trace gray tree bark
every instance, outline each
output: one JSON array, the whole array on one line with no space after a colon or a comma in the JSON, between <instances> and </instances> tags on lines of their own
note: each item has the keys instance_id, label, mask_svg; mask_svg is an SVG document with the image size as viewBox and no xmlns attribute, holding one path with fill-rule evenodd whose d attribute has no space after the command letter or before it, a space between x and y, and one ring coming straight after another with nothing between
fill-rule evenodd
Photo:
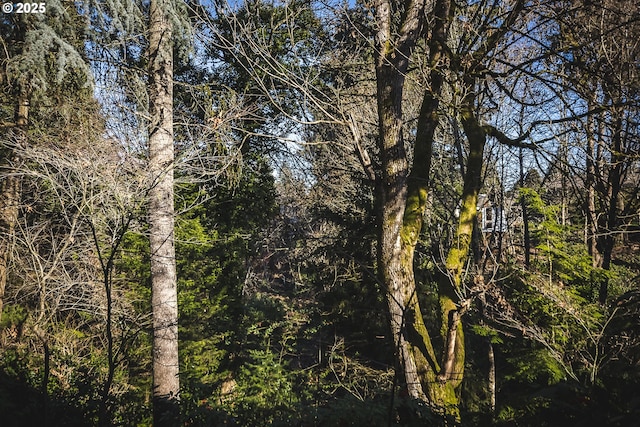
<instances>
[{"instance_id":1,"label":"gray tree bark","mask_svg":"<svg viewBox=\"0 0 640 427\"><path fill-rule=\"evenodd\" d=\"M169 14L171 3L167 0L151 0L150 7L149 36L149 107L150 117L149 140L149 167L152 179L149 195L150 251L153 322L153 416L154 426L177 426L179 422L179 382L177 280L176 275L174 233L174 204L173 181L174 156L173 135L173 54L172 29Z\"/></svg>"}]
</instances>

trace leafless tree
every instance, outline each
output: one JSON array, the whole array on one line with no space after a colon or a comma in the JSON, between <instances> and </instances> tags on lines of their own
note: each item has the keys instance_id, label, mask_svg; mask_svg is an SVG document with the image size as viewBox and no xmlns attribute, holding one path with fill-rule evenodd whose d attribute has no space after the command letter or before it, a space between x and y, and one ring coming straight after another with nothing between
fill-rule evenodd
<instances>
[{"instance_id":1,"label":"leafless tree","mask_svg":"<svg viewBox=\"0 0 640 427\"><path fill-rule=\"evenodd\" d=\"M586 2L571 9L559 19L559 48L567 52L566 58L560 63L566 79L587 109L594 112L584 118L577 139L586 140L586 144L580 144L583 161L573 167L583 179L584 196L579 197L583 203L586 220L587 247L592 257L594 267L610 270L614 247L639 208L636 203L638 176L636 169L639 146L637 100L640 93L640 77L636 66L640 53L638 38L640 31L640 12L634 2L605 2L596 6ZM608 279L601 280L599 292L599 303L606 304L608 296Z\"/></svg>"},{"instance_id":2,"label":"leafless tree","mask_svg":"<svg viewBox=\"0 0 640 427\"><path fill-rule=\"evenodd\" d=\"M96 350L105 354L106 370L102 388L98 393L100 400L99 420L101 425L111 425L112 399L122 392L122 385L113 381L127 356L127 349L138 332L146 326L144 318L138 318L125 296L126 289L116 286L116 261L120 255L119 249L126 233L134 232L139 223L146 191L142 163L128 157L117 141L103 138L100 132L102 123L95 113L90 120L86 111L68 110L68 126L43 135L38 145L17 142L9 148L21 152L23 164L13 169L25 188L24 205L16 230L9 295L12 302L30 307L31 311L26 328L37 337L44 356L42 388L45 398L50 375L54 372L60 382L71 382L71 377L59 374L65 371L63 362L52 359L53 349L76 349L80 355ZM69 335L70 330L84 331L76 336Z\"/></svg>"}]
</instances>

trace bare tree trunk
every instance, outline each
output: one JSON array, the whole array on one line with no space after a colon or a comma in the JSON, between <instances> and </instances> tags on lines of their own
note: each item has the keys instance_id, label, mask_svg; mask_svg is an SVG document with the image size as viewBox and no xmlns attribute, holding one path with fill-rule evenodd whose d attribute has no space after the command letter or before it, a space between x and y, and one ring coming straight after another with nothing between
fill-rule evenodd
<instances>
[{"instance_id":1,"label":"bare tree trunk","mask_svg":"<svg viewBox=\"0 0 640 427\"><path fill-rule=\"evenodd\" d=\"M524 259L524 265L527 270L530 266L531 244L531 240L527 204L523 196L520 203L522 211L523 229L523 237ZM524 177L525 177L523 157L523 148L519 148L519 169L520 173L519 182L521 188L524 187L525 181Z\"/></svg>"},{"instance_id":2,"label":"bare tree trunk","mask_svg":"<svg viewBox=\"0 0 640 427\"><path fill-rule=\"evenodd\" d=\"M153 328L153 414L154 426L177 426L179 422L179 385L177 284L175 260L173 170L174 164L173 125L173 57L172 26L169 19L171 2L167 0L151 0L150 6L149 41L149 101L150 117L149 142L149 167L153 181L149 193L149 209Z\"/></svg>"},{"instance_id":3,"label":"bare tree trunk","mask_svg":"<svg viewBox=\"0 0 640 427\"><path fill-rule=\"evenodd\" d=\"M615 243L615 233L618 228L618 216L620 193L622 185L623 167L624 162L622 152L622 138L623 128L622 113L619 111L615 111L616 117L613 126L612 144L611 151L611 162L608 180L607 197L607 212L603 216L604 222L604 227L601 227L601 234L599 244L602 255L602 269L609 270L611 266L612 256ZM599 300L600 304L605 304L608 297L608 289L609 281L607 276L601 281L599 293Z\"/></svg>"},{"instance_id":4,"label":"bare tree trunk","mask_svg":"<svg viewBox=\"0 0 640 427\"><path fill-rule=\"evenodd\" d=\"M569 176L569 172L567 167L568 161L568 151L566 139L563 138L561 141L561 145L559 148L557 156L559 157L559 163L560 163L558 167L560 171L561 179L561 224L564 228L567 224L567 207L568 203L567 190L568 185L567 178Z\"/></svg>"},{"instance_id":5,"label":"bare tree trunk","mask_svg":"<svg viewBox=\"0 0 640 427\"><path fill-rule=\"evenodd\" d=\"M107 426L112 425L111 402L111 390L113 383L117 366L114 344L113 317L113 296L112 287L113 283L112 276L115 257L117 250L128 227L128 223L118 235L105 263L101 250L95 227L91 225L94 242L101 266L103 283L105 294L106 313L105 324L105 330L107 349L107 377L104 384L103 384L98 413L98 426Z\"/></svg>"},{"instance_id":6,"label":"bare tree trunk","mask_svg":"<svg viewBox=\"0 0 640 427\"><path fill-rule=\"evenodd\" d=\"M490 338L487 339L488 343L488 360L489 364L488 379L488 385L490 397L490 412L492 420L496 419L495 418L496 412L496 372L495 357L493 345Z\"/></svg>"},{"instance_id":7,"label":"bare tree trunk","mask_svg":"<svg viewBox=\"0 0 640 427\"><path fill-rule=\"evenodd\" d=\"M13 238L15 225L17 220L18 208L20 197L20 182L18 178L11 175L11 167L10 165L13 155L7 159L3 159L4 163L1 167L2 178L0 190L0 319L2 318L3 306L8 273L8 265Z\"/></svg>"},{"instance_id":8,"label":"bare tree trunk","mask_svg":"<svg viewBox=\"0 0 640 427\"><path fill-rule=\"evenodd\" d=\"M592 259L592 267L597 268L602 267L602 257L598 249L597 241L598 223L596 205L596 161L594 115L587 115L587 127L586 131L587 135L586 172L586 188L587 192L586 209L586 224L587 245L588 251ZM589 109L593 108L593 101L589 104Z\"/></svg>"},{"instance_id":9,"label":"bare tree trunk","mask_svg":"<svg viewBox=\"0 0 640 427\"><path fill-rule=\"evenodd\" d=\"M20 158L13 148L6 148L6 152L2 154L0 169L1 176L0 181L0 320L2 316L8 273L8 265L15 227L18 216L18 211L21 199L21 179L14 174L13 166ZM18 98L15 113L15 134L19 142L24 142L28 125L30 103L28 94L24 90Z\"/></svg>"}]
</instances>

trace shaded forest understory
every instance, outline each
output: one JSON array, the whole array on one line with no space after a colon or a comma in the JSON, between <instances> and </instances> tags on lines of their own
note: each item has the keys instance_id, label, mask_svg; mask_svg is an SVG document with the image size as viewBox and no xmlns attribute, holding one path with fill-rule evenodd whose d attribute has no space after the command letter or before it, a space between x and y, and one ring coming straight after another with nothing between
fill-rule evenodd
<instances>
[{"instance_id":1,"label":"shaded forest understory","mask_svg":"<svg viewBox=\"0 0 640 427\"><path fill-rule=\"evenodd\" d=\"M640 417L640 10L634 1L493 1L415 0L335 3L250 1L237 3L157 0L78 3L54 0L32 13L4 13L0 17L0 373L0 425L5 426L635 426Z\"/></svg>"}]
</instances>

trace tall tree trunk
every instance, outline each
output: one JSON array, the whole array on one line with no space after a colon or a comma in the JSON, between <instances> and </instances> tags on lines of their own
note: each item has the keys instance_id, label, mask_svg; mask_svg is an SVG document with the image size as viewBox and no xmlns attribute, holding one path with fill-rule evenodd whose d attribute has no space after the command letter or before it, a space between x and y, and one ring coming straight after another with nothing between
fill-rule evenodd
<instances>
[{"instance_id":1,"label":"tall tree trunk","mask_svg":"<svg viewBox=\"0 0 640 427\"><path fill-rule=\"evenodd\" d=\"M381 173L376 178L379 229L378 240L378 273L387 293L392 333L396 341L398 361L403 370L405 387L409 396L415 399L425 399L451 422L460 423L459 398L464 369L465 352L462 316L470 303L462 294L462 273L470 253L476 218L486 133L474 115L477 68L518 17L525 3L518 0L503 22L503 28L493 33L467 61L455 62L447 45L449 28L456 7L451 0L434 0L432 10L425 10L432 5L424 0L408 0L402 8L389 0L378 0L375 4L377 29L376 40L376 64L378 123L378 145L382 167ZM464 130L470 145L470 152L465 169L462 199L462 210L453 245L446 259L446 273L439 281L441 336L444 343L441 359L436 355L420 309L413 268L414 254L423 224L427 201L431 154L434 131L438 125L438 106L444 77L448 71L464 76L464 97L460 113ZM422 35L425 12L430 16L430 35L425 37L428 43L430 74L418 121L413 161L410 174L402 133L402 101L405 77L412 50L418 37Z\"/></svg>"},{"instance_id":2,"label":"tall tree trunk","mask_svg":"<svg viewBox=\"0 0 640 427\"><path fill-rule=\"evenodd\" d=\"M446 275L441 275L439 282L439 296L441 315L441 335L444 340L444 345L441 368L437 378L447 397L447 403L455 405L455 412L446 407L447 411L459 421L459 394L464 372L465 350L462 316L468 307L469 301L463 300L462 281L463 270L470 254L473 234L476 223L478 198L481 182L484 148L486 137L473 112L475 98L471 95L465 99L461 109L461 119L469 144L469 152L465 174L459 220L454 237L453 244L448 253L445 261ZM473 88L472 82L466 82L467 88Z\"/></svg>"},{"instance_id":3,"label":"tall tree trunk","mask_svg":"<svg viewBox=\"0 0 640 427\"><path fill-rule=\"evenodd\" d=\"M418 122L414 151L413 165L410 175L402 135L402 93L409 52L393 48L389 42L388 27L381 25L378 39L381 53L376 66L380 150L383 168L378 192L380 225L378 259L380 277L387 289L391 328L396 344L397 356L403 372L404 387L411 398L428 401L432 407L447 417L459 421L458 392L462 377L461 363L464 359L463 340L459 319L455 320L453 354L458 357L442 357L450 365L447 374L455 371L461 375L439 375L443 373L424 322L418 299L413 267L414 254L423 223L427 200L433 136L439 121L438 114L440 94L443 83L442 69L446 66L445 54L447 34L452 11L450 0L438 0L434 7L435 22L430 43L431 85L424 95ZM378 23L385 21L389 8L383 2L377 6ZM443 322L449 326L449 309ZM451 354L451 348L444 351Z\"/></svg>"},{"instance_id":4,"label":"tall tree trunk","mask_svg":"<svg viewBox=\"0 0 640 427\"><path fill-rule=\"evenodd\" d=\"M433 12L435 19L431 39L429 44L431 73L430 72L431 89L425 92L418 122L412 170L409 179L407 206L403 226L403 256L406 274L405 286L415 290L415 281L413 273L413 263L414 253L423 224L427 199L433 138L439 122L438 112L444 80L443 70L447 65L447 43L449 27L454 9L449 0L440 0L435 3ZM440 321L442 326L441 337L444 343L441 358L437 356L422 318L417 299L412 304L411 318L415 319L411 329L413 337L413 354L422 373L421 377L428 400L433 407L455 423L460 422L459 401L459 388L462 378L460 363L464 364L464 350L460 319L443 312ZM461 168L465 171L465 166L461 163ZM461 375L453 375L454 370Z\"/></svg>"},{"instance_id":5,"label":"tall tree trunk","mask_svg":"<svg viewBox=\"0 0 640 427\"><path fill-rule=\"evenodd\" d=\"M525 198L521 197L520 203L522 211L523 229L523 237L524 259L524 265L526 269L530 269L531 243L531 239L529 223L529 219L527 205ZM519 183L521 188L524 188L525 184L525 177L523 155L523 148L519 148Z\"/></svg>"},{"instance_id":6,"label":"tall tree trunk","mask_svg":"<svg viewBox=\"0 0 640 427\"><path fill-rule=\"evenodd\" d=\"M622 185L623 167L624 162L622 153L623 125L622 115L621 111L614 111L615 119L613 125L612 146L610 150L611 154L611 162L607 184L607 212L602 216L604 223L600 235L599 244L602 256L602 269L609 270L611 266L612 256L615 243L615 233L618 229L618 216L620 193ZM600 304L605 304L608 297L608 289L609 281L607 276L601 281L599 293L599 300Z\"/></svg>"},{"instance_id":7,"label":"tall tree trunk","mask_svg":"<svg viewBox=\"0 0 640 427\"><path fill-rule=\"evenodd\" d=\"M0 321L2 317L8 273L8 266L21 197L21 180L15 173L14 166L19 160L19 153L12 147L1 148L0 155ZM19 87L14 112L14 132L15 142L22 143L26 142L29 119L31 93L28 87ZM27 31L25 19L21 16L16 22L16 34L13 43L18 46L23 45Z\"/></svg>"},{"instance_id":8,"label":"tall tree trunk","mask_svg":"<svg viewBox=\"0 0 640 427\"><path fill-rule=\"evenodd\" d=\"M153 327L153 413L154 427L177 426L179 422L179 407L178 314L174 235L174 204L173 181L174 159L173 128L173 48L171 23L169 19L171 4L170 0L151 0L150 7L149 40L149 100L150 118L149 141L149 164L152 180L149 196L149 210Z\"/></svg>"},{"instance_id":9,"label":"tall tree trunk","mask_svg":"<svg viewBox=\"0 0 640 427\"><path fill-rule=\"evenodd\" d=\"M407 183L408 167L402 134L402 121L401 102L404 77L393 68L392 64L384 63L377 67L378 95L379 133L383 170L378 194L380 211L379 216L378 261L380 278L387 288L387 295L392 334L396 343L397 356L404 373L404 385L412 398L424 400L424 394L415 362L408 343L406 331L409 302L416 299L415 286L406 286L406 275L411 274L402 261L402 249L401 232L407 197ZM419 312L412 319L422 316ZM409 268L412 269L412 260Z\"/></svg>"},{"instance_id":10,"label":"tall tree trunk","mask_svg":"<svg viewBox=\"0 0 640 427\"><path fill-rule=\"evenodd\" d=\"M19 207L21 200L21 180L15 173L14 166L19 160L19 154L12 147L7 147L1 155L0 175L0 320L2 316L8 273L8 265L15 227L17 220ZM16 142L26 143L30 104L28 92L24 89L18 97L14 117Z\"/></svg>"},{"instance_id":11,"label":"tall tree trunk","mask_svg":"<svg viewBox=\"0 0 640 427\"><path fill-rule=\"evenodd\" d=\"M596 157L595 142L596 136L594 123L595 117L591 114L587 116L586 130L587 142L586 165L586 182L585 184L587 192L586 209L586 232L587 248L592 260L592 267L597 268L602 268L602 257L599 251L597 243L598 224L596 202ZM589 110L593 109L594 100L591 100L588 106Z\"/></svg>"},{"instance_id":12,"label":"tall tree trunk","mask_svg":"<svg viewBox=\"0 0 640 427\"><path fill-rule=\"evenodd\" d=\"M408 304L417 301L414 282L410 287L405 286L406 267L403 263L401 233L407 195L408 162L402 134L403 119L402 114L402 100L405 77L410 57L422 25L425 4L424 0L410 1L401 26L401 34L393 40L392 27L393 10L390 0L377 0L376 5L376 20L378 25L376 69L379 145L382 164L382 172L377 183L378 215L379 230L378 237L378 270L381 282L386 285L391 328L396 345L397 356L404 375L404 384L410 397L423 400L425 397L416 363L412 354L406 331L407 324ZM422 321L419 310L409 321L418 318Z\"/></svg>"}]
</instances>

